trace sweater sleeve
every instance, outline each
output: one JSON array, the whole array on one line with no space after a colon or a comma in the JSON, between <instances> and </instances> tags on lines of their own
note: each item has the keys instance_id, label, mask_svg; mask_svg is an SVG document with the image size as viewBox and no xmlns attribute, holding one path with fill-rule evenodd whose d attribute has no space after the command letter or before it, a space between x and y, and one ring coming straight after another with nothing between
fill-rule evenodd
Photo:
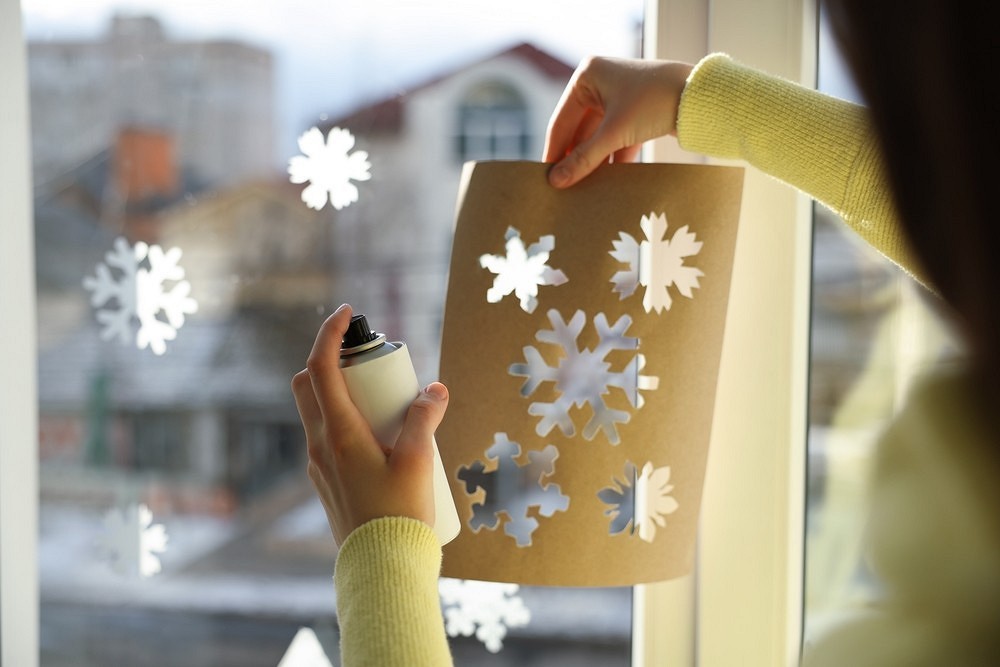
<instances>
[{"instance_id":1,"label":"sweater sleeve","mask_svg":"<svg viewBox=\"0 0 1000 667\"><path fill-rule=\"evenodd\" d=\"M701 61L690 74L678 110L677 135L682 148L716 157L745 160L760 170L803 191L833 210L869 244L907 271L920 278L920 271L906 245L897 220L877 141L865 108L818 92L738 64L724 54L712 54Z\"/></svg>"},{"instance_id":2,"label":"sweater sleeve","mask_svg":"<svg viewBox=\"0 0 1000 667\"><path fill-rule=\"evenodd\" d=\"M334 578L337 595L337 610L340 629L341 660L344 667L424 667L448 666L452 663L439 604L438 579L441 562L441 547L432 529L418 520L400 517L389 517L371 521L354 530L344 542L338 555Z\"/></svg>"}]
</instances>

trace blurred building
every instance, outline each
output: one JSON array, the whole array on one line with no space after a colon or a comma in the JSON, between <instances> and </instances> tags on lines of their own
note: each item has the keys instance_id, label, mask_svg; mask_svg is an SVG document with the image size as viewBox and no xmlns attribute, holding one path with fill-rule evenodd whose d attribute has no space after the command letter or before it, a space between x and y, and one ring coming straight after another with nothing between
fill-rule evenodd
<instances>
[{"instance_id":1,"label":"blurred building","mask_svg":"<svg viewBox=\"0 0 1000 667\"><path fill-rule=\"evenodd\" d=\"M369 152L372 180L359 183L360 201L335 215L334 261L338 298L367 313L374 327L408 343L420 379L428 381L435 378L457 191L464 162L475 160L540 160L548 120L574 68L531 44L519 44L416 85L404 93L368 104L321 127L325 132L334 126L349 129L357 138L355 149Z\"/></svg>"},{"instance_id":2,"label":"blurred building","mask_svg":"<svg viewBox=\"0 0 1000 667\"><path fill-rule=\"evenodd\" d=\"M40 340L39 387L43 495L51 500L91 498L105 505L119 486L157 479L157 502L176 511L228 512L264 491L287 471L301 472L305 444L287 383L305 361L320 321L340 302L350 302L369 315L376 328L408 341L421 379L435 378L456 196L462 165L470 159L539 159L547 121L573 69L533 46L522 44L438 76L394 97L368 104L320 129L341 126L356 134L355 150L368 151L372 178L359 184L360 200L342 211L308 209L285 173L251 176L267 167L267 159L244 156L237 147L270 145L271 129L213 150L205 137L215 121L233 120L234 132L251 132L242 111L269 83L229 108L225 69L245 55L247 72L270 60L252 48L229 43L175 43L165 39L154 19L118 19L105 42L33 45L33 67L80 66L79 58L124 68L141 54L131 89L99 96L116 110L102 114L102 131L78 129L92 145L80 146L75 165L54 146L36 148L37 168L59 167L36 185L36 249ZM119 237L183 250L181 264L198 305L163 356L103 339L83 283ZM41 133L48 123L66 122L55 134L73 132L78 119L65 119L38 99L60 93L68 106L85 106L92 91L61 71L47 91L44 76L31 75ZM201 82L207 109L194 115L207 123L177 122L175 101L186 97Z\"/></svg>"},{"instance_id":3,"label":"blurred building","mask_svg":"<svg viewBox=\"0 0 1000 667\"><path fill-rule=\"evenodd\" d=\"M114 16L107 33L100 41L29 41L28 49L34 176L35 184L43 184L88 161L115 142L122 127L153 128L172 137L180 163L191 167L200 179L211 184L232 184L249 177L261 177L273 169L275 128L273 56L268 51L249 44L228 40L178 41L170 38L155 17Z\"/></svg>"}]
</instances>

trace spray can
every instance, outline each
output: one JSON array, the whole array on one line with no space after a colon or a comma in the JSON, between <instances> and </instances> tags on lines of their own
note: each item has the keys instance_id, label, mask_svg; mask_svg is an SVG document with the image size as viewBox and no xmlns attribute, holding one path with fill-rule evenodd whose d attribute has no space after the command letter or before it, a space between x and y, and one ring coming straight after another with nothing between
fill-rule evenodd
<instances>
[{"instance_id":1,"label":"spray can","mask_svg":"<svg viewBox=\"0 0 1000 667\"><path fill-rule=\"evenodd\" d=\"M349 395L381 444L392 447L398 437L408 408L420 391L407 346L402 342L389 342L384 334L373 332L364 314L356 314L352 318L342 343L340 364ZM442 545L454 539L459 533L461 524L436 442L434 442L434 476L433 483L435 507L434 531Z\"/></svg>"}]
</instances>

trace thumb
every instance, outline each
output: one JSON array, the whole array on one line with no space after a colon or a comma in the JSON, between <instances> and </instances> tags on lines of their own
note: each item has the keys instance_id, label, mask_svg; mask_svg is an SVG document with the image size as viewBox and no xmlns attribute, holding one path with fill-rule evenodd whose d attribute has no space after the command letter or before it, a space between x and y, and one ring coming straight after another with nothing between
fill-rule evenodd
<instances>
[{"instance_id":1,"label":"thumb","mask_svg":"<svg viewBox=\"0 0 1000 667\"><path fill-rule=\"evenodd\" d=\"M402 429L390 456L390 463L393 467L402 466L408 468L426 468L426 473L430 475L433 463L433 451L432 444L434 432L442 421L448 404L449 395L446 387L438 382L434 382L424 389L411 404L406 415Z\"/></svg>"},{"instance_id":2,"label":"thumb","mask_svg":"<svg viewBox=\"0 0 1000 667\"><path fill-rule=\"evenodd\" d=\"M593 135L573 148L569 153L552 168L549 174L549 182L556 188L567 188L575 184L591 173L603 163L607 162L612 153L623 148L620 141L616 140L606 126L602 124Z\"/></svg>"}]
</instances>

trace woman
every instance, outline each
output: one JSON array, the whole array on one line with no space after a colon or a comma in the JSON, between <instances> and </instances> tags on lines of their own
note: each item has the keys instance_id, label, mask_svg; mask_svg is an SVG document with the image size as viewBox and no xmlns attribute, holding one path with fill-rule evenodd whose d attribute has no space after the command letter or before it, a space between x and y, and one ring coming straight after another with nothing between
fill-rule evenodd
<instances>
[{"instance_id":1,"label":"woman","mask_svg":"<svg viewBox=\"0 0 1000 667\"><path fill-rule=\"evenodd\" d=\"M545 152L553 187L571 187L605 161L633 159L642 141L674 133L683 148L721 157L740 158L799 188L836 210L862 237L933 289L964 332L968 362L925 380L879 444L870 511L871 559L885 586L884 602L873 613L844 624L803 653L808 665L993 664L1000 652L1000 317L996 285L1000 285L1000 231L993 221L990 163L1000 147L996 109L983 102L983 88L995 78L991 14L984 3L837 1L829 5L834 27L870 109L832 99L741 66L720 54L696 64L590 59L577 70L550 122ZM310 475L322 499L341 550L335 576L345 665L450 664L435 589L441 552L427 524L431 511L431 435L447 408L447 391L434 382L414 402L397 446L387 457L349 401L337 365L339 344L351 312L343 307L323 325L307 366L292 382L309 443Z\"/></svg>"}]
</instances>

